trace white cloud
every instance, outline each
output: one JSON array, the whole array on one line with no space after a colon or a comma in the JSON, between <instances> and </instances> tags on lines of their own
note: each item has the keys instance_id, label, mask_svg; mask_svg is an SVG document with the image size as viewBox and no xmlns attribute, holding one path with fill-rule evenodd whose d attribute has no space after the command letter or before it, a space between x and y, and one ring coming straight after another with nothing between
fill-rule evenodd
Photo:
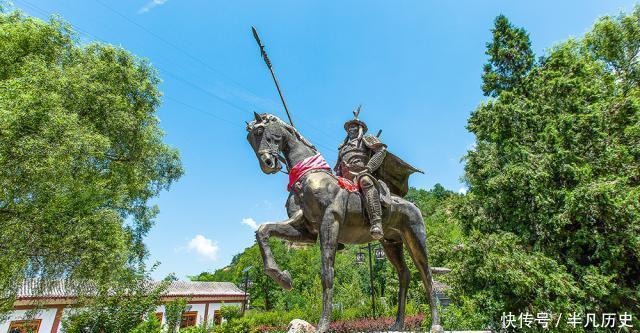
<instances>
[{"instance_id":1,"label":"white cloud","mask_svg":"<svg viewBox=\"0 0 640 333\"><path fill-rule=\"evenodd\" d=\"M246 225L250 227L253 230L257 230L259 226L253 218L243 218L241 222L241 223Z\"/></svg>"},{"instance_id":2,"label":"white cloud","mask_svg":"<svg viewBox=\"0 0 640 333\"><path fill-rule=\"evenodd\" d=\"M188 251L190 252L194 251L201 256L208 259L213 260L217 260L217 256L219 248L216 242L212 241L213 240L207 238L202 235L197 235L192 239L190 240L187 246Z\"/></svg>"},{"instance_id":3,"label":"white cloud","mask_svg":"<svg viewBox=\"0 0 640 333\"><path fill-rule=\"evenodd\" d=\"M463 194L463 195L467 193L468 189L465 187L461 187L458 191L459 194Z\"/></svg>"},{"instance_id":4,"label":"white cloud","mask_svg":"<svg viewBox=\"0 0 640 333\"><path fill-rule=\"evenodd\" d=\"M158 6L160 6L166 3L169 0L151 0L138 10L138 14L142 14L147 12Z\"/></svg>"}]
</instances>

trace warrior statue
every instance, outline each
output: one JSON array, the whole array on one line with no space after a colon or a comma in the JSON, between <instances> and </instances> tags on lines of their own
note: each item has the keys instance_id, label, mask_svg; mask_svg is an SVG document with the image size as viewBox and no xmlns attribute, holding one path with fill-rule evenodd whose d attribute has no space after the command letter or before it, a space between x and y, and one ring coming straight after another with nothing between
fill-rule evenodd
<instances>
[{"instance_id":1,"label":"warrior statue","mask_svg":"<svg viewBox=\"0 0 640 333\"><path fill-rule=\"evenodd\" d=\"M270 71L288 117L289 125L272 114L254 114L254 120L247 123L247 139L255 154L261 169L266 175L280 172L283 163L288 170L289 182L287 189L290 193L286 203L288 219L280 222L262 224L256 232L256 240L261 252L265 273L283 288L290 291L293 287L293 282L289 273L280 269L269 246L269 237L276 237L298 243L320 243L321 259L320 273L322 281L322 311L316 333L329 332L333 302L334 266L337 249L344 244L363 244L378 239L387 257L397 272L399 284L396 319L389 330L396 331L404 329L405 309L410 272L404 260L404 248L408 251L418 270L427 293L431 315L431 332L442 332L429 262L425 226L420 210L412 203L402 198L408 193L408 175L419 171L386 150L386 146L375 137L365 135L367 128L365 123L357 119L359 108L355 115L355 119L346 123L345 128L349 134L340 150L337 172L343 177L336 177L323 157L312 144L301 135L294 126L269 59L256 30L252 28L253 34L260 48L262 56ZM362 211L367 211L370 222L366 221ZM365 207L360 193L364 194ZM385 204L383 211L380 199Z\"/></svg>"},{"instance_id":2,"label":"warrior statue","mask_svg":"<svg viewBox=\"0 0 640 333\"><path fill-rule=\"evenodd\" d=\"M362 193L366 208L372 238L378 240L384 237L381 223L382 215L380 192L389 192L386 185L391 185L391 193L401 196L407 195L408 177L413 172L423 172L406 163L394 155L387 152L387 146L381 142L377 136L365 135L368 129L366 124L358 118L361 109L360 105L354 112L354 119L345 122L344 127L347 132L347 136L339 148L338 160L334 169L337 175L346 178L355 183Z\"/></svg>"},{"instance_id":3,"label":"warrior statue","mask_svg":"<svg viewBox=\"0 0 640 333\"><path fill-rule=\"evenodd\" d=\"M261 169L266 174L278 173L284 164L289 172L289 183L286 188L291 192L286 204L288 219L280 222L262 224L256 232L256 238L263 260L265 273L286 290L291 290L293 286L291 275L278 267L269 244L269 237L276 237L297 243L320 243L321 259L320 271L323 291L321 317L316 331L320 333L327 332L331 321L335 255L341 244L364 244L373 241L369 224L362 211L368 211L356 186L344 178L333 175L330 167L317 149L294 128L272 114L255 114L255 120L247 124L247 139L254 151ZM403 251L407 249L419 272L426 290L432 317L431 332L441 332L435 294L432 285L432 275L429 263L425 226L419 208L402 197L408 192L408 176L417 170L387 151L378 167L368 173L366 167L374 158L368 155L362 157L363 169L377 189L383 202L381 230L380 234L384 233L384 237L379 240L387 257L398 273L399 288L398 293L398 308L395 321L390 330L395 331L402 330L404 326L405 305L410 276L409 270L404 261ZM367 151L375 157L380 148ZM347 156L342 156L348 162L356 161Z\"/></svg>"},{"instance_id":4,"label":"warrior statue","mask_svg":"<svg viewBox=\"0 0 640 333\"><path fill-rule=\"evenodd\" d=\"M347 136L344 141L338 148L338 159L334 170L338 176L344 177L353 182L361 189L365 203L370 225L370 233L373 239L380 240L383 236L383 232L381 224L382 214L382 209L380 199L380 195L376 181L372 174L380 167L386 155L386 146L377 137L369 135L365 135L368 129L366 124L358 118L361 108L360 106L354 113L354 119L345 122L344 127L347 132Z\"/></svg>"}]
</instances>

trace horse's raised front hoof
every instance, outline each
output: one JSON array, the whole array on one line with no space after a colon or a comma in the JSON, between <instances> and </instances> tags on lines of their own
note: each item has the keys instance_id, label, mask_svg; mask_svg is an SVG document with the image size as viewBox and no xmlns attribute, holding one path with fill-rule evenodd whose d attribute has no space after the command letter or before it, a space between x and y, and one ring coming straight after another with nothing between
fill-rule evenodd
<instances>
[{"instance_id":1,"label":"horse's raised front hoof","mask_svg":"<svg viewBox=\"0 0 640 333\"><path fill-rule=\"evenodd\" d=\"M397 322L397 321L391 326L390 326L388 330L391 331L402 331L404 330L404 326L402 322Z\"/></svg>"},{"instance_id":2,"label":"horse's raised front hoof","mask_svg":"<svg viewBox=\"0 0 640 333\"><path fill-rule=\"evenodd\" d=\"M430 332L433 333L443 333L444 331L441 325L432 325L431 328Z\"/></svg>"},{"instance_id":3,"label":"horse's raised front hoof","mask_svg":"<svg viewBox=\"0 0 640 333\"><path fill-rule=\"evenodd\" d=\"M278 284L283 288L288 291L292 290L293 286L293 284L291 276L289 272L285 270L285 271L280 274L278 278Z\"/></svg>"},{"instance_id":4,"label":"horse's raised front hoof","mask_svg":"<svg viewBox=\"0 0 640 333\"><path fill-rule=\"evenodd\" d=\"M266 275L270 276L279 286L286 290L291 290L293 287L292 283L292 279L288 271L281 272L280 270L274 269L265 269L265 271Z\"/></svg>"}]
</instances>

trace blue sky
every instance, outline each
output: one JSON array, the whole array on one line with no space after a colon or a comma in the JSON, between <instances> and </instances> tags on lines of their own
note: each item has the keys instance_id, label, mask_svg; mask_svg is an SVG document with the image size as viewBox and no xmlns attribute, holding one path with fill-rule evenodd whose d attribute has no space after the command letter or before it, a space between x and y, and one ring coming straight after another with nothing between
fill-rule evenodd
<instances>
[{"instance_id":1,"label":"blue sky","mask_svg":"<svg viewBox=\"0 0 640 333\"><path fill-rule=\"evenodd\" d=\"M232 256L254 243L253 228L261 223L285 219L286 174L266 176L260 172L256 159L245 139L244 120L250 120L252 110L284 116L276 91L250 31L251 24L257 27L273 62L295 123L302 134L315 143L331 164L336 160L336 146L344 137L343 122L350 118L352 108L363 103L361 117L373 132L383 128L382 139L393 152L427 173L412 177L411 186L430 189L437 182L454 191L462 189L463 165L460 160L475 139L464 127L469 114L484 99L480 89L485 43L491 39L490 31L495 15L504 14L516 25L525 27L529 31L535 53L540 55L551 46L572 36L581 37L599 16L631 10L634 2L621 0L539 1L474 0L462 1L223 1L199 0L15 0L14 5L31 15L43 18L52 13L59 14L81 32L83 43L97 39L123 47L148 60L159 69L164 97L158 115L166 135L165 141L180 150L186 173L173 187L155 200L162 210L147 240L151 261L162 262L153 275L158 279L172 272L181 278L228 265Z\"/></svg>"}]
</instances>

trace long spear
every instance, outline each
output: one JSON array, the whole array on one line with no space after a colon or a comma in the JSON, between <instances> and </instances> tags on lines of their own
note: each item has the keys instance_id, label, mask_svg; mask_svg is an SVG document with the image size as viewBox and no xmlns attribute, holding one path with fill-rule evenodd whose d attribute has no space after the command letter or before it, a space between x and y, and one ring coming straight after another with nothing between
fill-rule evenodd
<instances>
[{"instance_id":1,"label":"long spear","mask_svg":"<svg viewBox=\"0 0 640 333\"><path fill-rule=\"evenodd\" d=\"M276 77L270 61L262 43L259 37L257 30L252 25L252 30L254 37L260 48L261 53L264 60L271 73L272 77L274 81L281 100L289 120L291 126L295 127L292 121L292 119L287 106L280 87L278 81Z\"/></svg>"}]
</instances>

